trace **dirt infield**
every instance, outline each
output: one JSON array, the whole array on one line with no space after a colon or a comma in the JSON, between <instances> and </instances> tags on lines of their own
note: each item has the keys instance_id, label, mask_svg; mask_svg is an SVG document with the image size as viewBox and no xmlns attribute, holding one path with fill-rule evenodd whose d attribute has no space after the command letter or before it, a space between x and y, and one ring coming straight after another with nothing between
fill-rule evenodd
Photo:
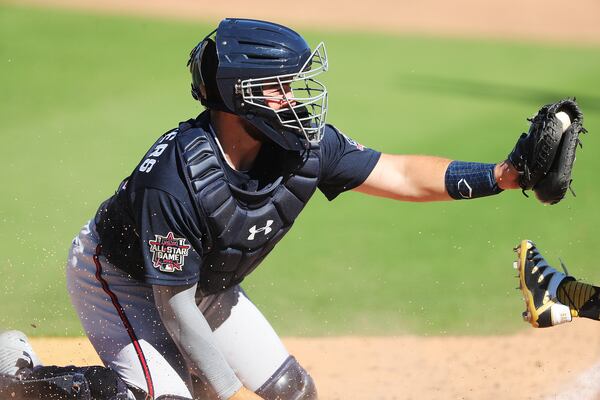
<instances>
[{"instance_id":1,"label":"dirt infield","mask_svg":"<svg viewBox=\"0 0 600 400\"><path fill-rule=\"evenodd\" d=\"M572 399L585 400L598 398L600 383L600 336L600 323L586 320L579 320L574 323L548 329L528 329L516 335L481 337L420 337L416 336L382 337L285 338L286 346L315 377L322 399L412 399L417 400L438 399ZM31 341L44 362L61 365L70 364L86 365L100 363L87 339L37 338Z\"/></svg>"},{"instance_id":2,"label":"dirt infield","mask_svg":"<svg viewBox=\"0 0 600 400\"><path fill-rule=\"evenodd\" d=\"M545 330L528 329L514 335L481 337L428 337L410 336L388 337L285 338L285 343L316 379L322 399L575 399L586 400L600 397L600 323L582 320L567 325ZM600 25L596 20L600 14L600 0L584 0L568 3L561 0L506 0L502 1L460 0L451 1L433 0L410 1L390 0L351 3L339 0L297 2L294 10L275 0L251 1L232 0L207 3L196 0L13 0L14 3L81 9L117 14L139 14L164 17L216 21L223 17L234 16L274 20L297 27L308 27L322 29L347 29L398 33L403 32L441 35L512 38L567 42L600 43ZM98 360L87 339L35 338L33 342L43 361L49 364L98 364Z\"/></svg>"},{"instance_id":3,"label":"dirt infield","mask_svg":"<svg viewBox=\"0 0 600 400\"><path fill-rule=\"evenodd\" d=\"M427 34L503 38L523 38L548 41L600 43L600 25L597 20L600 15L600 2L596 0L578 0L570 3L560 0L485 0L456 0L452 1L434 0L382 0L349 2L342 0L304 0L293 4L274 0L245 1L241 0L216 1L178 0L3 0L20 4L48 5L66 8L81 9L117 14L138 14L171 18L183 18L191 20L206 20L216 22L223 17L243 17L277 21L297 27L310 27L327 30L336 29L389 32L423 33Z\"/></svg>"}]
</instances>

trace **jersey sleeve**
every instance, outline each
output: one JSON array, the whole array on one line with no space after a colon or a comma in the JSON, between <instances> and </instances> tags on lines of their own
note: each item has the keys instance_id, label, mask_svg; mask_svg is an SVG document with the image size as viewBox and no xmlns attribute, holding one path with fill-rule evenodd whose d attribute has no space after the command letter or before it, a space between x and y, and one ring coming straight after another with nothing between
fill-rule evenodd
<instances>
[{"instance_id":1,"label":"jersey sleeve","mask_svg":"<svg viewBox=\"0 0 600 400\"><path fill-rule=\"evenodd\" d=\"M202 247L201 242L201 232L197 227L192 216L193 212L168 193L158 189L148 188L137 194L135 199L140 237L143 258L144 278L145 282L154 285L178 285L193 284L198 281L201 264Z\"/></svg>"},{"instance_id":2,"label":"jersey sleeve","mask_svg":"<svg viewBox=\"0 0 600 400\"><path fill-rule=\"evenodd\" d=\"M321 191L330 201L334 199L341 193L355 188L363 183L372 171L380 157L381 153L361 145L332 126L327 124L321 144L322 167L321 178L318 186Z\"/></svg>"}]
</instances>

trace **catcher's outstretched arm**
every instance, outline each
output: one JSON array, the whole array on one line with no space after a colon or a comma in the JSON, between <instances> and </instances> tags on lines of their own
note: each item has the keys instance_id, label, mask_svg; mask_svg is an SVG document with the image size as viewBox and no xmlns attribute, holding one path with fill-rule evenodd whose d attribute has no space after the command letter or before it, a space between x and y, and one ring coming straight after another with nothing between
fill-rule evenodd
<instances>
[{"instance_id":1,"label":"catcher's outstretched arm","mask_svg":"<svg viewBox=\"0 0 600 400\"><path fill-rule=\"evenodd\" d=\"M451 200L456 197L449 194L447 186L449 171L451 176L453 169L448 170L451 163L455 165L459 163L445 158L420 155L400 155L382 154L381 158L365 182L356 188L356 191L376 196L390 198L403 201L424 202ZM518 173L509 162L505 161L494 165L469 163L478 166L489 165L496 183L500 190L518 188Z\"/></svg>"}]
</instances>

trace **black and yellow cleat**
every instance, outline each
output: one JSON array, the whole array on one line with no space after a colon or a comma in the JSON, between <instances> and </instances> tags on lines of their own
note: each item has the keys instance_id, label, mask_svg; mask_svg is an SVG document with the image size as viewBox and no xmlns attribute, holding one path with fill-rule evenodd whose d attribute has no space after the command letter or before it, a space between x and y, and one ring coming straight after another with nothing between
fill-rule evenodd
<instances>
[{"instance_id":1,"label":"black and yellow cleat","mask_svg":"<svg viewBox=\"0 0 600 400\"><path fill-rule=\"evenodd\" d=\"M569 307L559 302L556 295L558 285L566 279L573 280L575 279L564 274L551 267L540 253L533 242L524 239L515 250L518 255L518 259L513 266L518 270L519 278L519 287L522 292L526 306L526 310L523 314L523 319L528 322L534 327L538 328L549 327L571 321L572 313Z\"/></svg>"}]
</instances>

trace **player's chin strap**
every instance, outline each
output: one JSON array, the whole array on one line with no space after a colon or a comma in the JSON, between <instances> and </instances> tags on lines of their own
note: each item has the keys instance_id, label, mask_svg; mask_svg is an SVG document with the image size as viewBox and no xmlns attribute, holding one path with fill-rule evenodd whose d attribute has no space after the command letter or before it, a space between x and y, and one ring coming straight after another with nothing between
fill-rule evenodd
<instances>
[{"instance_id":1,"label":"player's chin strap","mask_svg":"<svg viewBox=\"0 0 600 400\"><path fill-rule=\"evenodd\" d=\"M127 386L118 376L115 372L110 369L98 366L84 367L70 366L66 367L50 366L40 366L33 369L22 368L16 376L0 374L0 399L31 400L47 399L58 400L125 400L129 399Z\"/></svg>"}]
</instances>

